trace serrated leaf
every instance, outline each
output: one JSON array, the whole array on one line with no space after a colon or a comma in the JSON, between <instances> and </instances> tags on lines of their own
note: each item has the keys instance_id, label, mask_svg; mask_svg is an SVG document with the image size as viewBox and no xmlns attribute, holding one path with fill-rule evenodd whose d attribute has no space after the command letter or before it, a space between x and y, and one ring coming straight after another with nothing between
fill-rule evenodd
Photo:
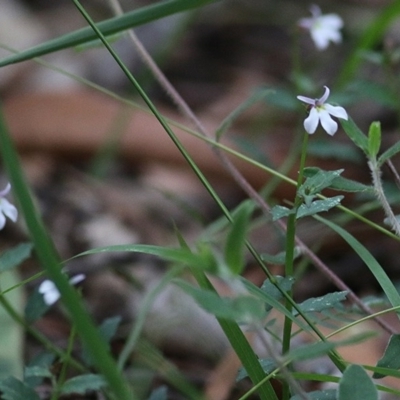
<instances>
[{"instance_id":1,"label":"serrated leaf","mask_svg":"<svg viewBox=\"0 0 400 400\"><path fill-rule=\"evenodd\" d=\"M228 235L225 250L225 260L231 272L237 275L241 273L244 267L244 254L245 244L250 218L253 208L253 204L250 202L244 202L234 215L234 221Z\"/></svg>"},{"instance_id":2,"label":"serrated leaf","mask_svg":"<svg viewBox=\"0 0 400 400\"><path fill-rule=\"evenodd\" d=\"M388 343L383 356L378 362L376 366L379 367L394 369L400 369L400 335L396 334L391 336ZM378 379L383 378L385 375L377 373L373 373L373 378Z\"/></svg>"},{"instance_id":3,"label":"serrated leaf","mask_svg":"<svg viewBox=\"0 0 400 400\"><path fill-rule=\"evenodd\" d=\"M24 261L30 257L33 246L31 243L23 243L3 253L0 257L0 273L18 266Z\"/></svg>"},{"instance_id":4,"label":"serrated leaf","mask_svg":"<svg viewBox=\"0 0 400 400\"><path fill-rule=\"evenodd\" d=\"M348 120L341 119L339 120L341 124L341 125L348 136L358 147L362 149L365 154L368 154L368 139L366 135L360 130L353 120L349 117Z\"/></svg>"},{"instance_id":5,"label":"serrated leaf","mask_svg":"<svg viewBox=\"0 0 400 400\"><path fill-rule=\"evenodd\" d=\"M300 309L304 312L320 312L327 309L333 308L339 303L345 300L348 292L346 291L339 292L329 293L323 296L314 298L310 298L298 305ZM297 315L299 313L294 309L294 315Z\"/></svg>"},{"instance_id":6,"label":"serrated leaf","mask_svg":"<svg viewBox=\"0 0 400 400\"><path fill-rule=\"evenodd\" d=\"M283 298L281 291L268 279L264 281L261 287L261 290L269 294L270 296L279 301ZM274 276L278 284L281 289L286 292L291 289L295 281L294 277L290 277ZM267 311L271 310L272 306L268 304L265 305Z\"/></svg>"},{"instance_id":7,"label":"serrated leaf","mask_svg":"<svg viewBox=\"0 0 400 400\"><path fill-rule=\"evenodd\" d=\"M9 377L0 381L0 385L1 397L4 400L40 400L38 394L31 388L19 380L13 377Z\"/></svg>"},{"instance_id":8,"label":"serrated leaf","mask_svg":"<svg viewBox=\"0 0 400 400\"><path fill-rule=\"evenodd\" d=\"M344 196L340 195L321 200L314 200L308 207L306 204L302 204L298 209L296 217L297 219L317 214L323 212L325 212L339 205Z\"/></svg>"},{"instance_id":9,"label":"serrated leaf","mask_svg":"<svg viewBox=\"0 0 400 400\"><path fill-rule=\"evenodd\" d=\"M72 378L68 380L62 385L61 390L61 394L70 394L75 393L84 395L87 391L91 390L95 391L104 388L107 384L105 380L102 376L95 374L85 374L87 375L82 375Z\"/></svg>"},{"instance_id":10,"label":"serrated leaf","mask_svg":"<svg viewBox=\"0 0 400 400\"><path fill-rule=\"evenodd\" d=\"M338 178L344 170L344 169L337 170L333 171L326 171L319 169L316 173L309 177L307 177L306 181L300 186L299 191L299 196L307 196L319 194L324 188L330 187L334 180Z\"/></svg>"},{"instance_id":11,"label":"serrated leaf","mask_svg":"<svg viewBox=\"0 0 400 400\"><path fill-rule=\"evenodd\" d=\"M340 379L338 393L338 400L378 400L378 392L373 382L366 372L363 367L354 364L347 367L343 374L342 378Z\"/></svg>"},{"instance_id":12,"label":"serrated leaf","mask_svg":"<svg viewBox=\"0 0 400 400\"><path fill-rule=\"evenodd\" d=\"M293 209L289 209L286 207L278 205L275 205L271 210L272 220L275 221L294 213L294 211Z\"/></svg>"},{"instance_id":13,"label":"serrated leaf","mask_svg":"<svg viewBox=\"0 0 400 400\"><path fill-rule=\"evenodd\" d=\"M46 377L47 378L52 378L52 374L49 369L50 368L38 366L32 366L30 367L26 367L24 371L24 378L40 377L42 378Z\"/></svg>"},{"instance_id":14,"label":"serrated leaf","mask_svg":"<svg viewBox=\"0 0 400 400\"><path fill-rule=\"evenodd\" d=\"M343 176L339 176L334 179L329 187L332 189L349 192L359 192L372 191L374 190L372 186L366 185L356 181L342 177ZM318 173L321 169L317 167L306 167L304 170L304 177L310 177Z\"/></svg>"},{"instance_id":15,"label":"serrated leaf","mask_svg":"<svg viewBox=\"0 0 400 400\"><path fill-rule=\"evenodd\" d=\"M382 154L378 159L378 165L381 166L389 159L393 157L395 155L400 152L400 141L399 141L393 145Z\"/></svg>"},{"instance_id":16,"label":"serrated leaf","mask_svg":"<svg viewBox=\"0 0 400 400\"><path fill-rule=\"evenodd\" d=\"M337 390L335 389L326 389L328 390L316 391L315 391L307 393L307 396L309 400L337 400ZM291 396L290 400L303 400L303 397L300 395L296 395L292 397Z\"/></svg>"}]
</instances>

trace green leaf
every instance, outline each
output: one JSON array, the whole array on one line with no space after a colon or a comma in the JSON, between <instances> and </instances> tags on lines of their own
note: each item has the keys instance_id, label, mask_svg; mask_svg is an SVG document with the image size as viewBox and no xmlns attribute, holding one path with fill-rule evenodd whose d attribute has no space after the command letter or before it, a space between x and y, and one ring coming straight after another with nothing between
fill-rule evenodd
<instances>
[{"instance_id":1,"label":"green leaf","mask_svg":"<svg viewBox=\"0 0 400 400\"><path fill-rule=\"evenodd\" d=\"M382 358L378 362L376 366L379 367L394 369L400 369L400 335L396 334L391 336ZM377 373L374 373L372 377L376 379L383 378L385 375Z\"/></svg>"},{"instance_id":2,"label":"green leaf","mask_svg":"<svg viewBox=\"0 0 400 400\"><path fill-rule=\"evenodd\" d=\"M278 289L276 285L272 284L270 280L268 279L264 281L261 287L261 290L269 294L270 296L279 301L283 298L282 292ZM288 292L292 287L295 281L294 277L289 277L275 276L277 284L283 291ZM267 311L271 310L272 306L268 304L265 305Z\"/></svg>"},{"instance_id":3,"label":"green leaf","mask_svg":"<svg viewBox=\"0 0 400 400\"><path fill-rule=\"evenodd\" d=\"M19 265L24 261L30 257L33 246L31 243L23 243L3 253L0 257L0 273L13 268Z\"/></svg>"},{"instance_id":4,"label":"green leaf","mask_svg":"<svg viewBox=\"0 0 400 400\"><path fill-rule=\"evenodd\" d=\"M340 379L338 393L338 400L378 400L378 392L373 382L364 369L364 368L358 365L349 365L344 372L342 378Z\"/></svg>"},{"instance_id":5,"label":"green leaf","mask_svg":"<svg viewBox=\"0 0 400 400\"><path fill-rule=\"evenodd\" d=\"M326 390L309 392L307 395L309 400L337 400L337 390L335 389L328 389ZM291 396L290 400L303 400L303 397L300 395L296 395L292 397Z\"/></svg>"},{"instance_id":6,"label":"green leaf","mask_svg":"<svg viewBox=\"0 0 400 400\"><path fill-rule=\"evenodd\" d=\"M62 385L61 390L61 394L70 394L74 393L79 394L85 394L88 390L93 390L93 391L102 389L106 386L106 382L102 376L95 374L85 374L87 375L82 375L72 378L68 380Z\"/></svg>"},{"instance_id":7,"label":"green leaf","mask_svg":"<svg viewBox=\"0 0 400 400\"><path fill-rule=\"evenodd\" d=\"M33 388L41 384L44 377L48 377L47 374L50 370L51 366L54 362L56 357L53 353L49 353L45 352L46 353L41 353L36 356L29 364L29 365L25 367L24 372L24 383Z\"/></svg>"},{"instance_id":8,"label":"green leaf","mask_svg":"<svg viewBox=\"0 0 400 400\"><path fill-rule=\"evenodd\" d=\"M104 35L108 36L167 16L203 6L216 0L170 0L168 1L161 1L153 4L98 23L97 26ZM19 53L5 58L0 63L0 67L27 60L67 48L83 44L97 39L97 36L91 27L85 27L41 44Z\"/></svg>"},{"instance_id":9,"label":"green leaf","mask_svg":"<svg viewBox=\"0 0 400 400\"><path fill-rule=\"evenodd\" d=\"M269 264L278 265L283 265L285 264L286 256L286 252L281 252L275 255L271 255L266 253L261 254L261 259L265 262ZM301 250L297 245L294 250L294 259L298 258L301 254Z\"/></svg>"},{"instance_id":10,"label":"green leaf","mask_svg":"<svg viewBox=\"0 0 400 400\"><path fill-rule=\"evenodd\" d=\"M299 196L305 196L316 195L320 193L324 189L331 186L334 181L340 176L344 169L337 170L333 171L325 171L319 168L314 174L306 179L304 183L300 186L299 191Z\"/></svg>"},{"instance_id":11,"label":"green leaf","mask_svg":"<svg viewBox=\"0 0 400 400\"><path fill-rule=\"evenodd\" d=\"M265 358L267 359L260 359L260 364L265 374L267 375L274 371L277 367L277 362L269 358ZM236 382L238 382L243 379L247 377L248 377L248 375L245 369L244 367L240 368L238 374L236 378Z\"/></svg>"},{"instance_id":12,"label":"green leaf","mask_svg":"<svg viewBox=\"0 0 400 400\"><path fill-rule=\"evenodd\" d=\"M324 223L341 236L355 251L368 267L377 280L393 307L397 307L400 306L400 296L396 288L382 267L367 249L347 231L331 221L329 221L317 215L316 219Z\"/></svg>"},{"instance_id":13,"label":"green leaf","mask_svg":"<svg viewBox=\"0 0 400 400\"><path fill-rule=\"evenodd\" d=\"M255 297L248 295L240 296L232 298L225 297L221 297L216 293L212 291L195 287L182 280L176 280L175 282L185 291L205 310L216 316L218 318L222 318L227 320L243 322L251 322L255 320L259 320L265 316L264 304Z\"/></svg>"},{"instance_id":14,"label":"green leaf","mask_svg":"<svg viewBox=\"0 0 400 400\"><path fill-rule=\"evenodd\" d=\"M216 141L220 141L223 134L228 130L238 117L250 108L256 103L260 101L268 95L273 92L271 89L258 89L247 99L241 104L225 118L217 129L215 133Z\"/></svg>"},{"instance_id":15,"label":"green leaf","mask_svg":"<svg viewBox=\"0 0 400 400\"><path fill-rule=\"evenodd\" d=\"M4 400L40 400L40 399L36 392L28 386L19 380L13 377L10 377L0 381L0 385L1 397Z\"/></svg>"},{"instance_id":16,"label":"green leaf","mask_svg":"<svg viewBox=\"0 0 400 400\"><path fill-rule=\"evenodd\" d=\"M324 342L320 341L322 342L313 343L298 347L290 351L289 353L285 354L285 359L292 361L299 361L311 359L315 358L320 357L327 354L331 350L335 348L338 344L331 342Z\"/></svg>"},{"instance_id":17,"label":"green leaf","mask_svg":"<svg viewBox=\"0 0 400 400\"><path fill-rule=\"evenodd\" d=\"M329 186L329 188L342 191L349 192L357 192L374 191L373 186L366 185L356 181L342 177L343 176L339 176L333 180ZM313 176L321 170L320 168L316 167L306 167L304 170L304 176L309 177Z\"/></svg>"},{"instance_id":18,"label":"green leaf","mask_svg":"<svg viewBox=\"0 0 400 400\"><path fill-rule=\"evenodd\" d=\"M280 219L284 217L286 217L295 212L293 209L289 209L286 207L278 205L275 205L271 210L272 220L275 221Z\"/></svg>"},{"instance_id":19,"label":"green leaf","mask_svg":"<svg viewBox=\"0 0 400 400\"><path fill-rule=\"evenodd\" d=\"M30 367L26 367L24 371L24 379L31 378L38 378L36 377L43 378L50 378L52 377L52 373L50 371L48 367L36 366L32 366Z\"/></svg>"},{"instance_id":20,"label":"green leaf","mask_svg":"<svg viewBox=\"0 0 400 400\"><path fill-rule=\"evenodd\" d=\"M242 204L234 215L234 220L230 232L229 232L225 248L225 260L231 272L237 275L241 273L245 266L244 255L245 243L251 214L253 210L253 206L252 202L247 202L247 201Z\"/></svg>"},{"instance_id":21,"label":"green leaf","mask_svg":"<svg viewBox=\"0 0 400 400\"><path fill-rule=\"evenodd\" d=\"M381 129L380 122L376 121L372 122L369 129L368 140L368 147L369 157L375 158L377 155L380 149L381 143Z\"/></svg>"},{"instance_id":22,"label":"green leaf","mask_svg":"<svg viewBox=\"0 0 400 400\"><path fill-rule=\"evenodd\" d=\"M39 293L37 289L32 292L32 293L29 297L24 310L25 319L31 324L39 319L49 310L50 306L45 303L44 298L42 293Z\"/></svg>"},{"instance_id":23,"label":"green leaf","mask_svg":"<svg viewBox=\"0 0 400 400\"><path fill-rule=\"evenodd\" d=\"M341 119L339 120L342 126L342 127L348 136L358 147L362 149L365 154L368 154L368 139L365 135L358 127L353 120L349 117L348 120Z\"/></svg>"},{"instance_id":24,"label":"green leaf","mask_svg":"<svg viewBox=\"0 0 400 400\"><path fill-rule=\"evenodd\" d=\"M400 152L400 141L399 141L393 145L382 154L378 159L378 165L381 166L389 159L393 157L395 155Z\"/></svg>"},{"instance_id":25,"label":"green leaf","mask_svg":"<svg viewBox=\"0 0 400 400\"><path fill-rule=\"evenodd\" d=\"M299 308L304 312L320 312L327 309L333 308L339 303L345 300L348 292L344 291L339 292L329 293L323 296L315 298L310 298L299 304ZM299 314L295 309L294 314L295 315Z\"/></svg>"},{"instance_id":26,"label":"green leaf","mask_svg":"<svg viewBox=\"0 0 400 400\"><path fill-rule=\"evenodd\" d=\"M317 214L321 212L325 212L339 205L344 196L339 195L331 198L327 198L322 200L316 200L312 201L310 205L302 204L299 208L296 217L297 219Z\"/></svg>"}]
</instances>

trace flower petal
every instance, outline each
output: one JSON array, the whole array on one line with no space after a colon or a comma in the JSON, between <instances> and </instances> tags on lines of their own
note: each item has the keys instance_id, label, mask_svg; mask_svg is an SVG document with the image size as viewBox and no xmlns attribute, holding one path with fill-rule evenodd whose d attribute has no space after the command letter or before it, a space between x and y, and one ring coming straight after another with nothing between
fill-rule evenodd
<instances>
[{"instance_id":1,"label":"flower petal","mask_svg":"<svg viewBox=\"0 0 400 400\"><path fill-rule=\"evenodd\" d=\"M323 96L319 99L318 99L317 103L320 105L323 105L328 98L330 94L330 89L326 86L324 86L325 91Z\"/></svg>"},{"instance_id":2,"label":"flower petal","mask_svg":"<svg viewBox=\"0 0 400 400\"><path fill-rule=\"evenodd\" d=\"M14 222L16 222L18 217L18 211L15 206L10 203L7 199L1 198L0 201L0 208L1 212L5 214L5 216L6 216Z\"/></svg>"},{"instance_id":3,"label":"flower petal","mask_svg":"<svg viewBox=\"0 0 400 400\"><path fill-rule=\"evenodd\" d=\"M337 123L333 120L327 110L320 110L319 113L319 117L322 126L327 133L332 136L337 132L338 127Z\"/></svg>"},{"instance_id":4,"label":"flower petal","mask_svg":"<svg viewBox=\"0 0 400 400\"><path fill-rule=\"evenodd\" d=\"M74 276L69 280L69 282L71 285L75 285L83 281L86 277L84 274L78 274Z\"/></svg>"},{"instance_id":5,"label":"flower petal","mask_svg":"<svg viewBox=\"0 0 400 400\"><path fill-rule=\"evenodd\" d=\"M336 14L326 14L328 15L323 15L319 16L319 21L321 25L332 30L336 30L336 31L343 27L343 21L341 17Z\"/></svg>"},{"instance_id":6,"label":"flower petal","mask_svg":"<svg viewBox=\"0 0 400 400\"><path fill-rule=\"evenodd\" d=\"M39 293L43 294L43 298L45 303L49 306L50 306L56 302L57 302L60 297L60 294L58 290L53 282L49 280L44 280L40 285L38 289Z\"/></svg>"},{"instance_id":7,"label":"flower petal","mask_svg":"<svg viewBox=\"0 0 400 400\"><path fill-rule=\"evenodd\" d=\"M314 107L310 111L309 115L304 121L304 127L307 133L312 134L316 131L318 124L320 118L319 113Z\"/></svg>"},{"instance_id":8,"label":"flower petal","mask_svg":"<svg viewBox=\"0 0 400 400\"><path fill-rule=\"evenodd\" d=\"M6 223L6 219L2 212L0 212L0 230L3 229Z\"/></svg>"},{"instance_id":9,"label":"flower petal","mask_svg":"<svg viewBox=\"0 0 400 400\"><path fill-rule=\"evenodd\" d=\"M298 99L303 102L311 105L315 105L315 99L311 99L311 98L303 96L297 96L297 100Z\"/></svg>"},{"instance_id":10,"label":"flower petal","mask_svg":"<svg viewBox=\"0 0 400 400\"><path fill-rule=\"evenodd\" d=\"M322 34L320 29L316 28L312 28L310 31L311 37L315 45L318 50L325 50L329 45L329 40L322 30Z\"/></svg>"},{"instance_id":11,"label":"flower petal","mask_svg":"<svg viewBox=\"0 0 400 400\"><path fill-rule=\"evenodd\" d=\"M333 106L329 104L325 104L324 107L327 112L333 116L339 118L347 120L348 119L348 115L346 111L343 107L337 106Z\"/></svg>"}]
</instances>

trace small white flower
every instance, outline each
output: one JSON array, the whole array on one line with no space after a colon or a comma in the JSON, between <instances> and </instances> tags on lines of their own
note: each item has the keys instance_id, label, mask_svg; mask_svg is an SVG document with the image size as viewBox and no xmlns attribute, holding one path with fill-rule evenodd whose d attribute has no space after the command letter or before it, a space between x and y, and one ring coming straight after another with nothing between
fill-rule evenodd
<instances>
[{"instance_id":1,"label":"small white flower","mask_svg":"<svg viewBox=\"0 0 400 400\"><path fill-rule=\"evenodd\" d=\"M324 86L325 92L323 96L318 99L314 99L303 96L296 96L299 100L311 106L308 117L304 121L304 128L309 134L313 134L316 130L319 122L327 133L332 136L336 133L338 126L336 122L331 117L331 115L337 118L348 120L348 115L344 108L339 106L335 106L325 103L329 96L330 92L328 87Z\"/></svg>"},{"instance_id":2,"label":"small white flower","mask_svg":"<svg viewBox=\"0 0 400 400\"><path fill-rule=\"evenodd\" d=\"M43 295L43 298L46 305L50 306L57 302L60 298L60 294L56 286L53 281L49 280L45 280L39 285L38 292ZM70 285L75 285L81 282L85 279L85 274L79 274L72 277L69 281Z\"/></svg>"},{"instance_id":3,"label":"small white flower","mask_svg":"<svg viewBox=\"0 0 400 400\"><path fill-rule=\"evenodd\" d=\"M6 187L6 188L1 191L0 192L0 230L3 229L6 223L6 217L7 217L14 222L16 222L18 216L18 212L15 206L10 203L5 197L10 191L11 189L11 186L9 182Z\"/></svg>"},{"instance_id":4,"label":"small white flower","mask_svg":"<svg viewBox=\"0 0 400 400\"><path fill-rule=\"evenodd\" d=\"M309 31L312 39L318 50L324 50L329 46L329 42L340 43L342 39L340 30L343 26L343 21L339 15L335 14L330 14L322 15L321 10L317 5L313 5L310 9L313 17L300 19L299 26Z\"/></svg>"}]
</instances>

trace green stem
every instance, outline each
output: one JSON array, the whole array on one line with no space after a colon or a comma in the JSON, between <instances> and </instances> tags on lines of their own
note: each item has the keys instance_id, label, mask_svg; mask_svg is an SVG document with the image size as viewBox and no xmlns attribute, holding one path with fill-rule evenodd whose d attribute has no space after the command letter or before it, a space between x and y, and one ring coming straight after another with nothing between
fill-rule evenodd
<instances>
[{"instance_id":1,"label":"green stem","mask_svg":"<svg viewBox=\"0 0 400 400\"><path fill-rule=\"evenodd\" d=\"M308 137L308 133L304 133L298 178L297 182L295 199L294 203L293 212L288 219L286 237L285 276L291 278L294 274L294 257L296 237L296 218L298 209L302 202L302 198L298 196L299 189L303 182L304 170L307 152ZM290 348L292 325L292 320L285 316L283 335L282 353L284 354L288 352ZM290 398L289 386L286 382L283 386L283 400ZM292 303L286 300L285 304L287 311L292 311ZM288 291L288 295L292 298L292 290Z\"/></svg>"}]
</instances>

